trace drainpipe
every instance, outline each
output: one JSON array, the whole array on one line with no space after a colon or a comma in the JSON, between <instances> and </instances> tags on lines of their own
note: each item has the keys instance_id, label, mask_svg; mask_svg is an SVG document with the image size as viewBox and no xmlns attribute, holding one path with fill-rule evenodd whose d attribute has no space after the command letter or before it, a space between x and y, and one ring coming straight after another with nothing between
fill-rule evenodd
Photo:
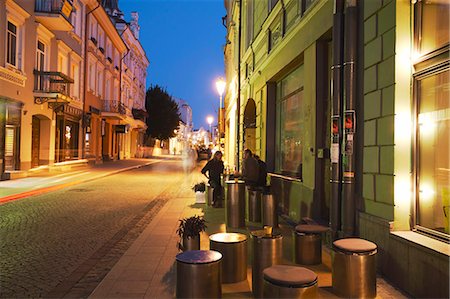
<instances>
[{"instance_id":1,"label":"drainpipe","mask_svg":"<svg viewBox=\"0 0 450 299\"><path fill-rule=\"evenodd\" d=\"M126 44L127 52L127 53L121 57L119 65L119 91L120 99L119 108L122 103L123 106L122 91L122 82L123 78L122 73L123 65L123 61L125 58L130 52L130 50ZM127 133L124 133L124 135L120 135L119 149L118 156L118 160L120 160L120 149L124 142L125 137L123 136ZM124 31L120 34L121 39L123 40L122 36L129 28L128 24ZM119 123L120 125L120 120Z\"/></svg>"},{"instance_id":2,"label":"drainpipe","mask_svg":"<svg viewBox=\"0 0 450 299\"><path fill-rule=\"evenodd\" d=\"M240 150L240 108L241 86L241 67L240 69L241 61L241 31L242 4L242 0L238 0L239 5L238 28L238 84L238 93L236 103L237 107L236 112L236 122L237 126L236 139L236 170L239 171L240 167L239 168Z\"/></svg>"},{"instance_id":3,"label":"drainpipe","mask_svg":"<svg viewBox=\"0 0 450 299\"><path fill-rule=\"evenodd\" d=\"M84 49L84 96L82 106L82 157L84 160L85 156L85 134L86 120L85 121L86 114L86 110L85 112L86 107L87 87L87 78L88 80L87 71L88 57L87 53L88 35L88 18L91 13L92 13L101 6L100 2L98 2L96 7L89 11L85 16L85 20Z\"/></svg>"},{"instance_id":4,"label":"drainpipe","mask_svg":"<svg viewBox=\"0 0 450 299\"><path fill-rule=\"evenodd\" d=\"M357 41L357 19L358 15L357 10L356 0L346 0L345 15L345 19L344 72L345 105L344 118L344 134L343 168L342 223L342 229L345 237L355 235L355 221L356 217L355 204L355 148L356 108L355 104L356 100L356 59L358 46Z\"/></svg>"},{"instance_id":5,"label":"drainpipe","mask_svg":"<svg viewBox=\"0 0 450 299\"><path fill-rule=\"evenodd\" d=\"M333 240L338 238L338 234L341 229L341 218L342 164L341 148L342 140L343 85L343 72L342 68L343 62L343 16L344 0L335 0L334 4L333 25L333 44L332 87L332 117L331 121L332 125L331 139L331 196L330 219L331 234Z\"/></svg>"}]
</instances>

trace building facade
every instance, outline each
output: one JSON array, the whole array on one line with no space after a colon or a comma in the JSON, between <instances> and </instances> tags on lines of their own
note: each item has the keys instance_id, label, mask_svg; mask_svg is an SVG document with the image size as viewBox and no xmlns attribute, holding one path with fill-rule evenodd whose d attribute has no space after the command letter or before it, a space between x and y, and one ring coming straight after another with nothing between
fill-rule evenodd
<instances>
[{"instance_id":1,"label":"building facade","mask_svg":"<svg viewBox=\"0 0 450 299\"><path fill-rule=\"evenodd\" d=\"M118 33L125 28L117 28L103 6L97 0L38 0L34 1L2 0L0 6L0 36L0 43L5 46L0 48L0 161L1 179L27 175L28 171L61 163L90 160L96 164L105 160L132 157L142 141L142 132L145 128L145 111L144 106L146 69L149 64L144 51L134 33ZM133 72L133 84L125 84ZM130 57L134 57L134 62L127 62L126 53ZM132 26L124 22L125 26Z\"/></svg>"},{"instance_id":2,"label":"building facade","mask_svg":"<svg viewBox=\"0 0 450 299\"><path fill-rule=\"evenodd\" d=\"M271 190L283 215L298 222L305 216L331 227L331 239L350 236L358 236L374 241L379 247L378 269L385 277L413 296L448 297L449 259L448 205L450 185L449 120L447 116L449 108L449 46L448 1L347 1L293 0L283 1L229 0L224 2L227 10L227 39L225 49L227 88L225 100L226 117L225 156L229 165L238 167L244 149L249 148L265 160L270 172Z\"/></svg>"}]
</instances>

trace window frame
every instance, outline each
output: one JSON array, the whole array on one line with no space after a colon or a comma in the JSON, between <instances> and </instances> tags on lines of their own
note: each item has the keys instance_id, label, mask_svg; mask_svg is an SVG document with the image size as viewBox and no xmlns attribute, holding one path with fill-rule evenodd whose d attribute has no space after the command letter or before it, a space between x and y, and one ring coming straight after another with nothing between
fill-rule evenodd
<instances>
[{"instance_id":1,"label":"window frame","mask_svg":"<svg viewBox=\"0 0 450 299\"><path fill-rule=\"evenodd\" d=\"M6 24L6 39L5 46L6 50L5 61L6 65L14 68L19 69L19 49L20 27L17 23L12 20L8 18ZM10 48L8 47L10 36L9 23L10 23L15 27L16 31L15 33L10 32L15 35L15 50L14 57L15 63L13 64L8 61L10 54Z\"/></svg>"},{"instance_id":2,"label":"window frame","mask_svg":"<svg viewBox=\"0 0 450 299\"><path fill-rule=\"evenodd\" d=\"M420 176L420 151L419 124L418 120L419 116L420 92L420 84L422 80L439 74L440 73L450 70L450 58L448 54L450 50L450 43L435 49L426 53L421 53L422 22L423 2L420 0L414 4L413 11L413 42L414 50L422 55L417 60L413 62L413 66L414 70L412 76L412 112L413 126L412 147L411 151L412 155L412 178L413 184L412 225L412 229L416 231L438 239L443 241L450 242L450 234L445 233L419 225L419 218L420 202L419 198Z\"/></svg>"}]
</instances>

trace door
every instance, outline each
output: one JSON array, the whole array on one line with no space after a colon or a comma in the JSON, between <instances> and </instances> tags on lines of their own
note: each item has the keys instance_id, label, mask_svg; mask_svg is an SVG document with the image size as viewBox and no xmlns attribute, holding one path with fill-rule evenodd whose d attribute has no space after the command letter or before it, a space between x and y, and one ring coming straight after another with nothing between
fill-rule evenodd
<instances>
[{"instance_id":1,"label":"door","mask_svg":"<svg viewBox=\"0 0 450 299\"><path fill-rule=\"evenodd\" d=\"M40 154L39 150L40 146L40 121L38 117L34 116L32 118L32 168L39 166L39 158Z\"/></svg>"},{"instance_id":2,"label":"door","mask_svg":"<svg viewBox=\"0 0 450 299\"><path fill-rule=\"evenodd\" d=\"M12 170L16 170L17 150L17 127L9 125L6 126L5 135L5 170L10 171Z\"/></svg>"}]
</instances>

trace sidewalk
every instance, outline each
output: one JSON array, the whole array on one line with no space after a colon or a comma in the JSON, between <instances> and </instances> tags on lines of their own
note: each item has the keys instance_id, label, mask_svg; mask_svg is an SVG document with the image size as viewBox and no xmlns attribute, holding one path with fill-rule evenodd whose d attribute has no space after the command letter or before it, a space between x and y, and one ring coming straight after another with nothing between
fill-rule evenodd
<instances>
[{"instance_id":1,"label":"sidewalk","mask_svg":"<svg viewBox=\"0 0 450 299\"><path fill-rule=\"evenodd\" d=\"M201 250L209 249L209 241L208 236L215 233L227 231L225 224L225 212L223 208L214 208L208 207L204 204L195 204L195 195L190 188L194 183L204 180L197 169L185 179L176 196L168 202L102 281L90 296L90 298L174 298L176 285L176 266L175 257L178 252L177 246L178 238L176 231L179 219L196 215L204 215L208 225L207 231L201 235ZM331 259L329 249L323 248L323 264L308 267L319 275L319 297L324 298L337 298L331 291ZM251 242L249 237L248 241L248 251L247 280L239 283L222 285L223 298L252 298L251 287ZM283 264L292 264L292 236L291 229L286 223L280 223L280 230L283 235ZM383 278L377 278L377 298L406 298L402 293L389 285ZM244 229L231 230L249 235L250 231L260 229L259 227L248 227Z\"/></svg>"},{"instance_id":2,"label":"sidewalk","mask_svg":"<svg viewBox=\"0 0 450 299\"><path fill-rule=\"evenodd\" d=\"M148 159L131 159L107 162L70 171L65 171L58 173L43 173L38 175L12 180L0 181L0 204L26 197L58 190L74 185L112 175L121 172L141 167L162 161L166 159L173 159L173 157L162 156Z\"/></svg>"}]
</instances>

